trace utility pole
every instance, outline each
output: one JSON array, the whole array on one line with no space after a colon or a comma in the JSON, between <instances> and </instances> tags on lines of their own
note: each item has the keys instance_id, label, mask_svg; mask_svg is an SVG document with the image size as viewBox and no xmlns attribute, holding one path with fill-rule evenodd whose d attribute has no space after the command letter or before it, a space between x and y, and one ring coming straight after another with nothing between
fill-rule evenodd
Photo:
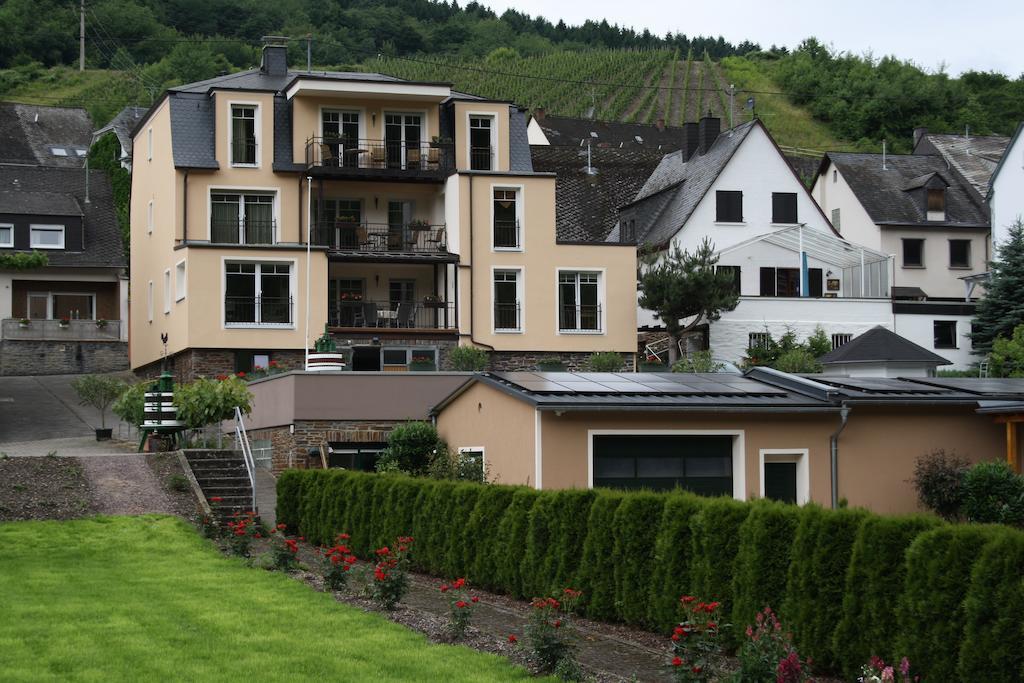
<instances>
[{"instance_id":1,"label":"utility pole","mask_svg":"<svg viewBox=\"0 0 1024 683\"><path fill-rule=\"evenodd\" d=\"M85 71L85 0L80 0L80 71Z\"/></svg>"},{"instance_id":2,"label":"utility pole","mask_svg":"<svg viewBox=\"0 0 1024 683\"><path fill-rule=\"evenodd\" d=\"M311 33L307 33L306 39L307 45L307 72L311 73L312 71L311 65L312 61L311 56L311 45L312 37Z\"/></svg>"}]
</instances>

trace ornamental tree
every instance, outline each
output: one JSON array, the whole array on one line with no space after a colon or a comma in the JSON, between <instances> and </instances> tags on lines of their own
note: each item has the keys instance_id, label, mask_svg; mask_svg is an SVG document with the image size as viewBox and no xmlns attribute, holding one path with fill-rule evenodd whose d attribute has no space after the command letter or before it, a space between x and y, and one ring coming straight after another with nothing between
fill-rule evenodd
<instances>
[{"instance_id":1,"label":"ornamental tree","mask_svg":"<svg viewBox=\"0 0 1024 683\"><path fill-rule=\"evenodd\" d=\"M717 271L718 256L711 241L706 238L692 254L676 246L654 258L641 271L639 286L641 293L638 304L654 313L663 323L671 341L669 348L669 365L679 359L679 340L688 332L702 323L718 321L722 312L734 310L738 304L738 293L735 287L732 273Z\"/></svg>"},{"instance_id":2,"label":"ornamental tree","mask_svg":"<svg viewBox=\"0 0 1024 683\"><path fill-rule=\"evenodd\" d=\"M1020 294L1024 289L1024 223L1019 218L1009 229L1007 241L997 247L996 259L989 263L990 276L985 295L977 305L975 318L973 322L971 336L975 353L986 354L992 349L993 342L999 337L1011 338L1016 327L1024 323L1024 299Z\"/></svg>"}]
</instances>

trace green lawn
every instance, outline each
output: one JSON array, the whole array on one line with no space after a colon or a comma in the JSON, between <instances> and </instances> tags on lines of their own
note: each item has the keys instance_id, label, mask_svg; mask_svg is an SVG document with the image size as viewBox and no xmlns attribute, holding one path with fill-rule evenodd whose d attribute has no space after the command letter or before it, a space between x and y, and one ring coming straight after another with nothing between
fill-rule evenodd
<instances>
[{"instance_id":1,"label":"green lawn","mask_svg":"<svg viewBox=\"0 0 1024 683\"><path fill-rule=\"evenodd\" d=\"M258 681L318 679L343 681L394 680L493 681L528 679L528 673L502 658L464 648L431 644L421 635L382 618L339 603L283 575L245 567L240 560L224 557L183 521L167 516L97 518L67 522L20 522L0 524L0 679L6 681L74 680L93 681L132 680Z\"/></svg>"}]
</instances>

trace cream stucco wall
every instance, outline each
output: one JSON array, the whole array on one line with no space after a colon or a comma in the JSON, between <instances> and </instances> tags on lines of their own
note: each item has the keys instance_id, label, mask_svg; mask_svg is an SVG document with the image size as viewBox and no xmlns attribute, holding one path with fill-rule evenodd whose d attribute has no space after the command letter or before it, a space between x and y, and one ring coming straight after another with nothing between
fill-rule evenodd
<instances>
[{"instance_id":1,"label":"cream stucco wall","mask_svg":"<svg viewBox=\"0 0 1024 683\"><path fill-rule=\"evenodd\" d=\"M489 479L497 483L536 485L534 452L536 419L533 407L508 395L477 383L471 386L440 413L436 422L439 434L454 451L460 448L483 448Z\"/></svg>"},{"instance_id":2,"label":"cream stucco wall","mask_svg":"<svg viewBox=\"0 0 1024 683\"><path fill-rule=\"evenodd\" d=\"M455 150L456 168L460 170L469 169L469 117L476 114L494 116L495 127L492 131L492 144L495 153L493 171L506 172L510 169L509 128L509 107L508 103L470 102L456 102L454 106L455 132Z\"/></svg>"},{"instance_id":3,"label":"cream stucco wall","mask_svg":"<svg viewBox=\"0 0 1024 683\"><path fill-rule=\"evenodd\" d=\"M526 350L595 352L600 351L634 352L636 347L636 250L628 245L607 244L597 245L560 244L556 242L554 206L555 179L550 177L503 175L463 175L457 193L450 193L460 201L462 215L469 218L460 222L460 322L465 342L483 343L500 351ZM560 269L601 272L600 294L602 330L598 333L559 333L557 316L557 280ZM521 248L516 250L494 249L492 239L492 199L494 190L499 188L518 189L522 204L520 229ZM521 332L495 332L493 316L493 273L494 269L520 269Z\"/></svg>"}]
</instances>

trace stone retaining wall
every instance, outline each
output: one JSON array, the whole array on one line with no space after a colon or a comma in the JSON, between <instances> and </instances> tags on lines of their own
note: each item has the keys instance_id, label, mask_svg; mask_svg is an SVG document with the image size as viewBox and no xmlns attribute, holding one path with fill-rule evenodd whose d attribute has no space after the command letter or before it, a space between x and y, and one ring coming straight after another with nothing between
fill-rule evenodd
<instances>
[{"instance_id":1,"label":"stone retaining wall","mask_svg":"<svg viewBox=\"0 0 1024 683\"><path fill-rule=\"evenodd\" d=\"M66 341L44 340L18 340L6 339L0 342L0 376L108 373L129 370L128 343L119 341Z\"/></svg>"},{"instance_id":2,"label":"stone retaining wall","mask_svg":"<svg viewBox=\"0 0 1024 683\"><path fill-rule=\"evenodd\" d=\"M250 430L248 436L250 440L270 440L272 452L272 469L275 475L288 468L303 469L314 469L322 467L318 452L314 458L309 455L311 449L319 450L321 446L330 442L357 443L379 443L386 442L391 431L398 422L378 421L374 422L314 420L310 421L297 421L294 425L268 429Z\"/></svg>"}]
</instances>

